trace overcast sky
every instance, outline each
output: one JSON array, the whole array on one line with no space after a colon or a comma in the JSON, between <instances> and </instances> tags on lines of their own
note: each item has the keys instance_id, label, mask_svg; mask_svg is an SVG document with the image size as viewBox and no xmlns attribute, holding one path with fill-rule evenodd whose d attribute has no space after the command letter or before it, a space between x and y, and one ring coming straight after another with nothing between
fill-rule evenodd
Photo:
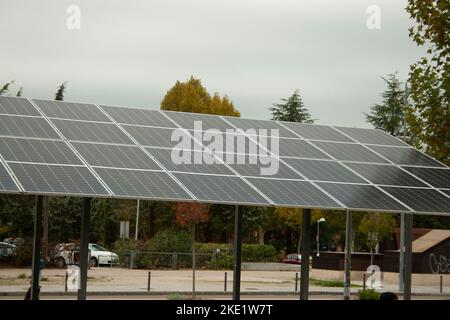
<instances>
[{"instance_id":1,"label":"overcast sky","mask_svg":"<svg viewBox=\"0 0 450 320\"><path fill-rule=\"evenodd\" d=\"M283 0L176 0L146 1L128 0L44 1L0 0L0 84L16 78L15 92L22 85L26 97L53 98L57 85L68 79L66 100L152 108L157 109L165 93L177 80L185 80L191 75L200 78L209 91L229 95L244 118L270 119L269 106L299 89L307 107L320 124L367 127L363 113L368 111L371 105L379 101L384 84L380 77L397 70L401 79L406 79L409 68L424 53L408 38L408 29L413 23L404 9L408 1L400 0ZM65 13L70 4L78 5L81 10L81 30L69 30L66 25L69 14ZM378 5L381 10L381 30L371 30L365 25L369 15L366 11L370 5Z\"/></svg>"}]
</instances>

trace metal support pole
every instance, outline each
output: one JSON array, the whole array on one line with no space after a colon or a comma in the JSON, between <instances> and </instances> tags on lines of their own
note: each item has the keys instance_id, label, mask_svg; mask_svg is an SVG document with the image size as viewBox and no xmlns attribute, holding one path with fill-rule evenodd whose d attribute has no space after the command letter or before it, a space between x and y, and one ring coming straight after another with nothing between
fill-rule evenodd
<instances>
[{"instance_id":1,"label":"metal support pole","mask_svg":"<svg viewBox=\"0 0 450 320\"><path fill-rule=\"evenodd\" d=\"M319 252L320 250L319 241L319 227L320 223L321 222L317 221L317 233L316 238L317 248L317 252L316 254L318 258L320 254Z\"/></svg>"},{"instance_id":2,"label":"metal support pole","mask_svg":"<svg viewBox=\"0 0 450 320\"><path fill-rule=\"evenodd\" d=\"M352 229L352 212L347 210L346 222L346 226L345 249L345 260L344 269L345 267L344 276L344 300L349 300L350 298L351 271L351 261Z\"/></svg>"},{"instance_id":3,"label":"metal support pole","mask_svg":"<svg viewBox=\"0 0 450 320\"><path fill-rule=\"evenodd\" d=\"M224 292L228 291L227 290L227 272L225 272L224 277Z\"/></svg>"},{"instance_id":4,"label":"metal support pole","mask_svg":"<svg viewBox=\"0 0 450 320\"><path fill-rule=\"evenodd\" d=\"M148 272L148 282L147 291L150 292L151 288L151 272Z\"/></svg>"},{"instance_id":5,"label":"metal support pole","mask_svg":"<svg viewBox=\"0 0 450 320\"><path fill-rule=\"evenodd\" d=\"M311 209L303 209L302 227L301 242L301 265L300 288L300 300L308 300L309 286L309 275L310 263L309 259L310 255L311 235Z\"/></svg>"},{"instance_id":6,"label":"metal support pole","mask_svg":"<svg viewBox=\"0 0 450 320\"><path fill-rule=\"evenodd\" d=\"M405 213L401 213L400 216L400 233L399 254L399 291L403 293L404 287L404 244L405 224Z\"/></svg>"},{"instance_id":7,"label":"metal support pole","mask_svg":"<svg viewBox=\"0 0 450 320\"><path fill-rule=\"evenodd\" d=\"M443 291L443 275L440 275L440 292L442 295Z\"/></svg>"},{"instance_id":8,"label":"metal support pole","mask_svg":"<svg viewBox=\"0 0 450 320\"><path fill-rule=\"evenodd\" d=\"M412 241L413 219L413 215L408 213L405 217L405 251L404 264L405 262L404 271L404 300L411 300L411 284L412 262Z\"/></svg>"},{"instance_id":9,"label":"metal support pole","mask_svg":"<svg viewBox=\"0 0 450 320\"><path fill-rule=\"evenodd\" d=\"M32 267L31 295L30 298L32 300L38 300L39 285L40 261L41 238L42 236L42 223L43 201L43 196L36 196L35 208L34 221L34 235L33 244Z\"/></svg>"},{"instance_id":10,"label":"metal support pole","mask_svg":"<svg viewBox=\"0 0 450 320\"><path fill-rule=\"evenodd\" d=\"M242 220L242 206L235 206L235 219L234 242L234 257L233 280L233 289L232 300L240 300L240 293L241 271L241 254L242 240L241 236Z\"/></svg>"},{"instance_id":11,"label":"metal support pole","mask_svg":"<svg viewBox=\"0 0 450 320\"><path fill-rule=\"evenodd\" d=\"M298 272L296 272L295 275L295 292L299 291L298 290L298 277L299 279L298 274Z\"/></svg>"},{"instance_id":12,"label":"metal support pole","mask_svg":"<svg viewBox=\"0 0 450 320\"><path fill-rule=\"evenodd\" d=\"M135 234L135 240L138 240L138 235L139 219L140 202L139 198L137 201L136 217Z\"/></svg>"},{"instance_id":13,"label":"metal support pole","mask_svg":"<svg viewBox=\"0 0 450 320\"><path fill-rule=\"evenodd\" d=\"M80 253L79 261L80 273L80 287L78 291L78 300L86 300L87 282L88 256L89 234L90 220L91 202L91 198L83 198L81 225Z\"/></svg>"},{"instance_id":14,"label":"metal support pole","mask_svg":"<svg viewBox=\"0 0 450 320\"><path fill-rule=\"evenodd\" d=\"M366 289L366 274L363 274L363 291L367 290Z\"/></svg>"}]
</instances>

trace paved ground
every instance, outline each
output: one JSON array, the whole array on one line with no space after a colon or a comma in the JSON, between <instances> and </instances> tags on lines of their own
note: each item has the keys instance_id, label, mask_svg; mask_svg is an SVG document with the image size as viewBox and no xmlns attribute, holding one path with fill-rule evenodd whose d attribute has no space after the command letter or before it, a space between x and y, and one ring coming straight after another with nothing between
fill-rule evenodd
<instances>
[{"instance_id":1,"label":"paved ground","mask_svg":"<svg viewBox=\"0 0 450 320\"><path fill-rule=\"evenodd\" d=\"M122 298L128 295L133 299L146 298L144 299L166 298L171 296L175 292L188 294L192 288L192 270L151 270L151 296L146 295L149 271L102 267L88 270L88 292L95 294L91 298L101 298L107 296L111 298ZM250 294L261 299L263 295L286 299L297 299L295 292L295 271L242 271L241 280L241 290L245 299ZM0 299L10 297L21 298L29 287L31 269L0 269ZM220 299L226 299L231 297L222 295L224 291L224 271L199 270L196 274L196 292L208 293L208 300L216 296ZM45 269L43 273L43 281L41 282L43 297L48 294L53 297L72 299L74 296L64 296L64 283L65 269ZM310 285L311 297L319 299L340 299L343 288L323 287ZM439 295L439 287L433 286L425 286L413 287L413 293L417 296L427 297L431 296L450 299L450 287L444 287L444 295ZM398 291L397 285L385 285L379 291ZM228 271L227 289L230 293L232 286L232 271ZM351 292L355 293L362 288L352 288ZM354 284L363 285L356 281ZM111 292L115 296L110 296Z\"/></svg>"}]
</instances>

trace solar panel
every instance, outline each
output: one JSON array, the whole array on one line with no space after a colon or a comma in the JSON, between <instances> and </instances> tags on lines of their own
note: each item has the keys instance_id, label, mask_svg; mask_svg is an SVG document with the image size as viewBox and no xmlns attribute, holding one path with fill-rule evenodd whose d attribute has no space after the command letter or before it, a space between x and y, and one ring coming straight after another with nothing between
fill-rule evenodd
<instances>
[{"instance_id":1,"label":"solar panel","mask_svg":"<svg viewBox=\"0 0 450 320\"><path fill-rule=\"evenodd\" d=\"M27 193L64 195L105 196L109 194L91 172L86 167L36 164L18 163L9 163L10 167L21 184Z\"/></svg>"},{"instance_id":2,"label":"solar panel","mask_svg":"<svg viewBox=\"0 0 450 320\"><path fill-rule=\"evenodd\" d=\"M317 183L320 187L340 201L348 208L354 210L368 210L393 211L411 211L375 187L370 185L341 184L339 183Z\"/></svg>"},{"instance_id":3,"label":"solar panel","mask_svg":"<svg viewBox=\"0 0 450 320\"><path fill-rule=\"evenodd\" d=\"M192 192L196 198L203 202L207 202L227 204L267 205L271 205L268 201L239 177L235 176L205 175L180 173L175 173L176 178Z\"/></svg>"},{"instance_id":4,"label":"solar panel","mask_svg":"<svg viewBox=\"0 0 450 320\"><path fill-rule=\"evenodd\" d=\"M375 129L350 128L347 127L335 127L340 131L346 134L356 141L365 144L376 144L380 145L401 146L408 146L404 142L394 137L383 131Z\"/></svg>"},{"instance_id":5,"label":"solar panel","mask_svg":"<svg viewBox=\"0 0 450 320\"><path fill-rule=\"evenodd\" d=\"M270 198L277 206L300 207L311 207L334 208L342 208L342 206L340 205L324 193L307 181L289 180L266 179L258 178L248 178L250 182Z\"/></svg>"},{"instance_id":6,"label":"solar panel","mask_svg":"<svg viewBox=\"0 0 450 320\"><path fill-rule=\"evenodd\" d=\"M53 101L37 99L33 99L33 101L42 111L47 117L56 118L79 120L110 122L107 116L93 104L79 103L68 102L60 101Z\"/></svg>"},{"instance_id":7,"label":"solar panel","mask_svg":"<svg viewBox=\"0 0 450 320\"><path fill-rule=\"evenodd\" d=\"M59 137L55 130L52 128L44 118L25 117L4 115L0 115L0 136L14 136L29 137L42 138L59 139Z\"/></svg>"},{"instance_id":8,"label":"solar panel","mask_svg":"<svg viewBox=\"0 0 450 320\"><path fill-rule=\"evenodd\" d=\"M68 140L81 141L122 144L134 144L126 134L122 132L119 127L112 123L103 123L89 122L65 120L60 120L54 119L52 122Z\"/></svg>"},{"instance_id":9,"label":"solar panel","mask_svg":"<svg viewBox=\"0 0 450 320\"><path fill-rule=\"evenodd\" d=\"M435 190L431 189L410 188L390 187L381 187L386 191L419 213L449 213L450 203L450 198L443 195Z\"/></svg>"},{"instance_id":10,"label":"solar panel","mask_svg":"<svg viewBox=\"0 0 450 320\"><path fill-rule=\"evenodd\" d=\"M138 198L175 201L197 201L211 203L307 207L396 212L450 213L450 169L428 156L379 130L311 125L199 114L116 107L35 99L31 102L26 99L0 97L0 160L7 168L0 166L0 192L21 192L19 181L26 193L90 196L110 196L116 198ZM196 150L180 163L173 158L175 148L184 148L183 152ZM268 129L278 129L280 134L278 149L274 146ZM226 129L241 128L246 134L224 134ZM204 147L209 148L228 165L216 161ZM264 162L267 149L279 156ZM201 121L203 131L193 131L195 121ZM261 129L268 130L269 137L264 142ZM262 169L274 168L279 167L266 176ZM249 162L251 154L256 163ZM208 129L218 129L212 134Z\"/></svg>"},{"instance_id":11,"label":"solar panel","mask_svg":"<svg viewBox=\"0 0 450 320\"><path fill-rule=\"evenodd\" d=\"M0 191L5 192L18 192L20 191L16 184L2 163L0 161Z\"/></svg>"},{"instance_id":12,"label":"solar panel","mask_svg":"<svg viewBox=\"0 0 450 320\"><path fill-rule=\"evenodd\" d=\"M250 129L254 129L258 132L259 129L266 129L270 135L270 129L279 129L279 136L282 137L298 138L298 136L275 121L261 120L244 119L233 117L223 117L223 119L235 126L235 127L244 131Z\"/></svg>"},{"instance_id":13,"label":"solar panel","mask_svg":"<svg viewBox=\"0 0 450 320\"><path fill-rule=\"evenodd\" d=\"M73 151L62 141L29 139L21 138L0 138L0 149L2 155L6 161L34 162L38 163L67 164L82 165L82 163Z\"/></svg>"},{"instance_id":14,"label":"solar panel","mask_svg":"<svg viewBox=\"0 0 450 320\"><path fill-rule=\"evenodd\" d=\"M330 157L307 142L302 140L296 139L279 139L279 151L280 157L296 157L305 158L326 159L330 159Z\"/></svg>"},{"instance_id":15,"label":"solar panel","mask_svg":"<svg viewBox=\"0 0 450 320\"><path fill-rule=\"evenodd\" d=\"M171 140L174 129L153 128L147 127L137 126L123 125L123 128L135 139L142 145L145 146L161 147L170 148L175 147L178 143L179 140L175 140L176 136L174 135L174 141ZM184 131L183 136L186 141L191 141L189 133L185 132ZM193 145L191 143L191 148Z\"/></svg>"},{"instance_id":16,"label":"solar panel","mask_svg":"<svg viewBox=\"0 0 450 320\"><path fill-rule=\"evenodd\" d=\"M410 172L416 176L430 184L434 187L439 188L446 188L450 189L450 168L436 168L406 167L405 165L404 169Z\"/></svg>"},{"instance_id":17,"label":"solar panel","mask_svg":"<svg viewBox=\"0 0 450 320\"><path fill-rule=\"evenodd\" d=\"M238 172L241 176L264 177L278 178L285 179L303 179L303 177L298 174L287 166L273 158L265 158L265 160L259 159L255 159L259 162L256 164L250 164L250 160L247 155L245 158L245 163L240 163L230 164L231 167ZM263 164L259 161L268 161Z\"/></svg>"},{"instance_id":18,"label":"solar panel","mask_svg":"<svg viewBox=\"0 0 450 320\"><path fill-rule=\"evenodd\" d=\"M216 150L217 153L249 154L255 155L260 154L262 149L259 146L258 141L259 137L240 134L228 133L223 133L217 132L213 133L190 131L190 133L193 137L202 142L202 145L210 149L216 145L216 140L217 142L219 138L222 143L222 150ZM270 139L266 145L270 150Z\"/></svg>"},{"instance_id":19,"label":"solar panel","mask_svg":"<svg viewBox=\"0 0 450 320\"><path fill-rule=\"evenodd\" d=\"M370 164L350 163L346 165L370 181L375 184L388 185L402 186L406 186L427 187L427 185L422 182L403 170L396 166L390 165L376 165Z\"/></svg>"},{"instance_id":20,"label":"solar panel","mask_svg":"<svg viewBox=\"0 0 450 320\"><path fill-rule=\"evenodd\" d=\"M154 162L147 154L138 147L134 146L110 145L86 143L71 143L75 148L88 163L92 166L112 167L119 168L127 168L144 169L161 170L161 167Z\"/></svg>"},{"instance_id":21,"label":"solar panel","mask_svg":"<svg viewBox=\"0 0 450 320\"><path fill-rule=\"evenodd\" d=\"M415 149L407 147L407 148L394 147L376 146L368 146L368 147L381 155L396 164L403 165L431 166L434 167L444 167L444 165L432 158L420 152Z\"/></svg>"},{"instance_id":22,"label":"solar panel","mask_svg":"<svg viewBox=\"0 0 450 320\"><path fill-rule=\"evenodd\" d=\"M288 128L296 133L305 139L318 140L332 141L339 142L352 142L352 140L346 136L342 134L335 129L331 127L327 126L317 125L303 124L291 122L281 122L282 125Z\"/></svg>"},{"instance_id":23,"label":"solar panel","mask_svg":"<svg viewBox=\"0 0 450 320\"><path fill-rule=\"evenodd\" d=\"M0 114L18 115L31 116L40 116L40 114L37 110L27 99L23 98L16 98L0 96Z\"/></svg>"},{"instance_id":24,"label":"solar panel","mask_svg":"<svg viewBox=\"0 0 450 320\"><path fill-rule=\"evenodd\" d=\"M164 116L160 111L154 110L137 109L133 108L114 107L102 105L100 107L110 115L116 122L124 124L128 124L148 126L161 127L176 128L176 125Z\"/></svg>"},{"instance_id":25,"label":"solar panel","mask_svg":"<svg viewBox=\"0 0 450 320\"><path fill-rule=\"evenodd\" d=\"M201 121L202 130L216 129L216 130L224 132L228 129L234 130L234 127L223 120L218 116L199 114L186 113L174 112L167 112L166 110L165 114L170 118L176 122L180 127L190 130L194 130L194 121Z\"/></svg>"},{"instance_id":26,"label":"solar panel","mask_svg":"<svg viewBox=\"0 0 450 320\"><path fill-rule=\"evenodd\" d=\"M109 187L116 196L151 199L160 200L160 199L169 200L181 200L186 201L193 200L191 196L174 180L166 173L161 171L126 170L122 169L96 168L95 171Z\"/></svg>"},{"instance_id":27,"label":"solar panel","mask_svg":"<svg viewBox=\"0 0 450 320\"><path fill-rule=\"evenodd\" d=\"M311 180L321 181L344 182L362 183L366 183L365 180L346 168L338 162L330 161L309 160L303 159L297 159L287 158L282 160Z\"/></svg>"},{"instance_id":28,"label":"solar panel","mask_svg":"<svg viewBox=\"0 0 450 320\"><path fill-rule=\"evenodd\" d=\"M361 145L357 144L337 143L326 142L318 141L312 141L313 144L317 146L330 155L338 160L345 161L353 161L373 163L387 163L389 162L367 149Z\"/></svg>"},{"instance_id":29,"label":"solar panel","mask_svg":"<svg viewBox=\"0 0 450 320\"><path fill-rule=\"evenodd\" d=\"M153 156L169 171L188 172L200 173L233 175L233 172L223 164L218 163L210 164L206 164L203 159L204 154L202 151L169 149L147 148L145 149ZM179 158L181 163L177 163L172 160L172 156ZM194 163L194 157L201 160L202 163ZM210 153L206 153L205 156L212 157Z\"/></svg>"}]
</instances>

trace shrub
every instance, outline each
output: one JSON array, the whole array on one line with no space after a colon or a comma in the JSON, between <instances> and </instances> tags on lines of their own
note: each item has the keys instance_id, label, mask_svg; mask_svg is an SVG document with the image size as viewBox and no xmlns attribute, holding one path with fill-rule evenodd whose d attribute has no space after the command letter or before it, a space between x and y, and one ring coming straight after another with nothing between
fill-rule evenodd
<instances>
[{"instance_id":1,"label":"shrub","mask_svg":"<svg viewBox=\"0 0 450 320\"><path fill-rule=\"evenodd\" d=\"M120 265L128 267L130 264L130 256L132 251L136 252L137 250L138 252L138 242L134 240L128 239L119 239L114 243L113 247L113 251L118 254Z\"/></svg>"},{"instance_id":2,"label":"shrub","mask_svg":"<svg viewBox=\"0 0 450 320\"><path fill-rule=\"evenodd\" d=\"M358 299L361 300L379 300L380 296L380 293L377 292L373 289L369 289L365 290L362 290L358 291Z\"/></svg>"},{"instance_id":3,"label":"shrub","mask_svg":"<svg viewBox=\"0 0 450 320\"><path fill-rule=\"evenodd\" d=\"M15 254L13 257L13 264L18 267L28 266L31 265L32 259L32 251L33 247L31 243L27 241L18 245L16 248Z\"/></svg>"},{"instance_id":4,"label":"shrub","mask_svg":"<svg viewBox=\"0 0 450 320\"><path fill-rule=\"evenodd\" d=\"M249 244L244 244L242 247L242 260L245 262L273 262L277 261L277 252L275 248L271 245Z\"/></svg>"},{"instance_id":5,"label":"shrub","mask_svg":"<svg viewBox=\"0 0 450 320\"><path fill-rule=\"evenodd\" d=\"M146 251L155 252L168 252L189 253L191 250L191 236L189 233L182 231L177 231L172 229L169 229L158 232L150 241L146 242L145 247Z\"/></svg>"}]
</instances>

